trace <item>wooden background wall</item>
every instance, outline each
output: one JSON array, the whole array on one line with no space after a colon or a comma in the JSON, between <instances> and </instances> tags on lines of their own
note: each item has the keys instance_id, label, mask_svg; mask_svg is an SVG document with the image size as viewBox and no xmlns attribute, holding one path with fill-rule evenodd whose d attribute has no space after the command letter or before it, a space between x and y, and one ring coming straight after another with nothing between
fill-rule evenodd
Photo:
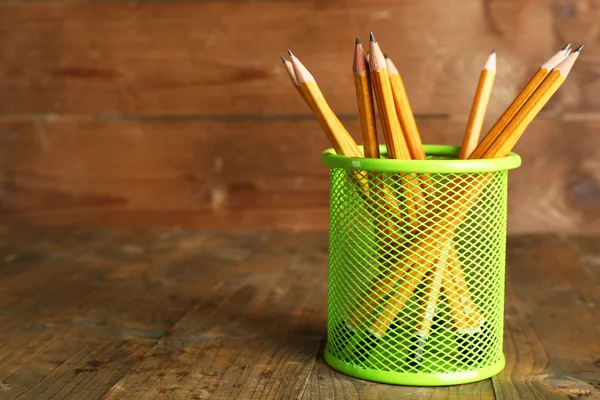
<instances>
[{"instance_id":1,"label":"wooden background wall","mask_svg":"<svg viewBox=\"0 0 600 400\"><path fill-rule=\"evenodd\" d=\"M600 3L592 0L404 0L342 1L338 0L145 2L89 1L0 2L0 218L3 223L127 226L179 226L227 229L271 228L300 230L327 229L328 171L319 161L319 153L327 144L315 120L290 86L278 56L290 46L314 74L334 109L357 138L358 127L351 73L352 44L357 33L365 40L372 29L383 48L393 57L403 75L425 142L459 144L480 69L490 49L497 49L500 65L486 126L491 124L542 61L568 41L587 45L570 78L517 147L524 159L524 166L510 175L510 232L600 232L600 51Z\"/></svg>"}]
</instances>

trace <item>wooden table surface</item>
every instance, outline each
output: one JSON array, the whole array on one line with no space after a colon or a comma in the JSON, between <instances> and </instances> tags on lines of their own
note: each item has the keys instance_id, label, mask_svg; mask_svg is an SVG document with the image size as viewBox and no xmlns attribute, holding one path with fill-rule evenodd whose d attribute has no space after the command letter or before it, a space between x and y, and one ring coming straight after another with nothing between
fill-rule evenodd
<instances>
[{"instance_id":1,"label":"wooden table surface","mask_svg":"<svg viewBox=\"0 0 600 400\"><path fill-rule=\"evenodd\" d=\"M325 366L321 355L326 326L327 272L327 236L323 233L227 233L175 230L114 230L59 228L18 230L0 229L0 399L243 399L266 398L336 399L455 398L477 399L600 398L600 239L551 236L509 237L505 347L507 365L503 373L491 379L470 385L435 388L401 387L378 384L348 377Z\"/></svg>"}]
</instances>

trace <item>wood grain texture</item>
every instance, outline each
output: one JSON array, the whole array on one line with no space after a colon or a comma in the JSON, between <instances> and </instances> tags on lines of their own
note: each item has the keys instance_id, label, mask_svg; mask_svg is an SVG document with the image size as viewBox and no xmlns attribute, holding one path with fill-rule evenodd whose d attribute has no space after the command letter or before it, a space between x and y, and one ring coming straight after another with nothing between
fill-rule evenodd
<instances>
[{"instance_id":1,"label":"wood grain texture","mask_svg":"<svg viewBox=\"0 0 600 400\"><path fill-rule=\"evenodd\" d=\"M597 240L586 239L550 238L532 238L509 241L508 266L508 284L505 318L505 352L507 356L507 366L503 372L492 379L499 398L515 398L526 399L543 398L547 399L600 398L600 365L597 360L600 349L598 334L600 328L598 307L600 300L598 269L591 270L585 260L593 259L598 256ZM577 247L579 242L596 244L595 250L588 246ZM524 375L528 376L527 380L518 379Z\"/></svg>"},{"instance_id":2,"label":"wood grain texture","mask_svg":"<svg viewBox=\"0 0 600 400\"><path fill-rule=\"evenodd\" d=\"M0 11L0 113L5 114L65 113L70 114L240 115L259 114L307 114L306 106L292 89L277 55L291 47L314 74L335 111L344 114L355 114L351 67L354 37L358 34L365 39L373 29L382 47L395 61L404 79L413 109L417 114L445 114L468 115L480 68L492 48L499 54L499 73L489 109L499 111L507 106L538 66L549 56L569 41L595 47L600 11L592 0L573 1L503 0L462 2L459 6L443 0L410 1L378 0L324 2L317 0L298 1L236 1L156 2L1 2ZM600 81L596 78L597 62L592 52L583 52L575 74L548 108L555 112L597 112L600 101L596 95ZM340 73L329 65L347 65L347 74Z\"/></svg>"},{"instance_id":3,"label":"wood grain texture","mask_svg":"<svg viewBox=\"0 0 600 400\"><path fill-rule=\"evenodd\" d=\"M179 230L136 230L47 228L31 229L0 228L0 399L159 399L174 398L197 399L347 399L362 398L461 399L600 399L599 296L600 237L536 236L509 237L508 245L505 347L507 366L501 374L487 381L451 387L425 388L383 385L344 376L325 365L321 355L326 323L327 234L323 233L223 233Z\"/></svg>"},{"instance_id":4,"label":"wood grain texture","mask_svg":"<svg viewBox=\"0 0 600 400\"><path fill-rule=\"evenodd\" d=\"M54 120L1 122L0 127L0 208L4 223L38 225L165 226L206 227L224 229L256 229L326 230L328 225L328 170L319 160L320 152L328 145L315 120L222 122L216 121L98 121L86 119L59 118ZM600 150L596 144L600 122L560 121L536 121L515 149L523 156L523 167L510 173L509 232L600 232ZM459 144L466 121L440 121L418 120L419 129L425 143ZM359 120L353 119L343 121L356 139L360 136Z\"/></svg>"},{"instance_id":5,"label":"wood grain texture","mask_svg":"<svg viewBox=\"0 0 600 400\"><path fill-rule=\"evenodd\" d=\"M217 294L185 316L144 358L137 368L125 376L109 392L107 399L161 399L166 395L188 398L221 398L241 399L260 398L295 398L307 388L308 380L322 339L325 334L326 274L326 241L324 235L288 235L275 239L274 235L262 235L261 245L253 247L248 257L236 272L238 279L225 278L230 287L219 285Z\"/></svg>"},{"instance_id":6,"label":"wood grain texture","mask_svg":"<svg viewBox=\"0 0 600 400\"><path fill-rule=\"evenodd\" d=\"M0 269L0 399L63 398L100 399L169 328L193 306L195 293L188 291L195 278L185 273L186 252L183 248L181 257L173 258L173 252L165 259L165 248L170 244L168 235L157 241L157 234L142 232L55 229L50 231L27 232L2 229L0 233L0 250L2 262ZM202 285L209 292L208 280L218 271L207 264L203 283L195 280L198 291ZM189 284L173 285L173 279L186 279ZM231 264L223 262L219 267L226 271Z\"/></svg>"}]
</instances>

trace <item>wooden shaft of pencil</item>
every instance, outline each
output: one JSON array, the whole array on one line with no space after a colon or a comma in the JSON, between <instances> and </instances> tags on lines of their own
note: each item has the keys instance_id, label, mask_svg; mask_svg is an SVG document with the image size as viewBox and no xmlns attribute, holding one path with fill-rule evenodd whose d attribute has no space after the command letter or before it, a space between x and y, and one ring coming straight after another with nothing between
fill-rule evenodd
<instances>
[{"instance_id":1,"label":"wooden shaft of pencil","mask_svg":"<svg viewBox=\"0 0 600 400\"><path fill-rule=\"evenodd\" d=\"M302 63L290 52L291 61L298 86L303 96L311 109L317 118L329 140L337 153L352 157L362 157L362 153L354 140L350 135L328 104L314 78Z\"/></svg>"},{"instance_id":2,"label":"wooden shaft of pencil","mask_svg":"<svg viewBox=\"0 0 600 400\"><path fill-rule=\"evenodd\" d=\"M459 300L460 307L456 316L460 318L456 326L459 333L472 333L480 329L483 323L483 317L479 309L473 300L461 265L458 258L454 258L448 264L448 268L451 274L451 280L450 285L453 285ZM454 248L452 251L457 252Z\"/></svg>"},{"instance_id":3,"label":"wooden shaft of pencil","mask_svg":"<svg viewBox=\"0 0 600 400\"><path fill-rule=\"evenodd\" d=\"M426 198L421 187L422 179L413 172L412 174L402 174L401 182L404 193L406 210L409 222L414 228L418 228L421 224L421 217L427 213L426 202L425 203Z\"/></svg>"},{"instance_id":4,"label":"wooden shaft of pencil","mask_svg":"<svg viewBox=\"0 0 600 400\"><path fill-rule=\"evenodd\" d=\"M379 337L385 335L396 317L402 309L417 287L426 274L428 269L427 267L428 263L417 263L407 269L406 273L401 278L402 284L398 289L394 290L394 295L387 300L384 308L376 317L374 322L369 329L370 332Z\"/></svg>"},{"instance_id":5,"label":"wooden shaft of pencil","mask_svg":"<svg viewBox=\"0 0 600 400\"><path fill-rule=\"evenodd\" d=\"M363 143L365 157L370 158L380 158L379 145L377 135L376 121L373 96L368 67L368 62L361 44L357 37L355 48L353 63L353 68L354 82Z\"/></svg>"},{"instance_id":6,"label":"wooden shaft of pencil","mask_svg":"<svg viewBox=\"0 0 600 400\"><path fill-rule=\"evenodd\" d=\"M464 275L460 261L454 244L449 240L449 253L447 266L451 274L450 280L446 281L443 285L448 285L446 293L450 304L451 312L455 318L455 324L458 330L465 330L468 326L468 320L464 313L463 303L469 302L469 308L474 310L471 320L475 320L479 324L481 319L480 315L472 300ZM492 53L481 73L468 125L459 156L459 159L467 159L477 145L485 111L486 110L495 77L495 53ZM450 182L448 189L452 192L456 187L456 182ZM454 302L453 296L457 296L457 302Z\"/></svg>"},{"instance_id":7,"label":"wooden shaft of pencil","mask_svg":"<svg viewBox=\"0 0 600 400\"><path fill-rule=\"evenodd\" d=\"M468 330L467 321L465 317L463 306L461 303L459 291L455 282L456 277L451 263L447 263L443 284L443 291L448 306L448 310L451 316L453 325L459 333Z\"/></svg>"},{"instance_id":8,"label":"wooden shaft of pencil","mask_svg":"<svg viewBox=\"0 0 600 400\"><path fill-rule=\"evenodd\" d=\"M425 160L426 157L422 142L417 127L415 120L402 79L391 59L387 58L386 60L388 67L389 78L395 107L404 136L412 159L421 160Z\"/></svg>"},{"instance_id":9,"label":"wooden shaft of pencil","mask_svg":"<svg viewBox=\"0 0 600 400\"><path fill-rule=\"evenodd\" d=\"M411 264L407 263L396 263L387 270L379 274L371 280L368 288L361 296L360 301L353 306L348 313L347 320L348 325L357 330L363 328L363 323L369 319L373 318L372 311L377 309L387 294L394 290L397 280L408 271Z\"/></svg>"},{"instance_id":10,"label":"wooden shaft of pencil","mask_svg":"<svg viewBox=\"0 0 600 400\"><path fill-rule=\"evenodd\" d=\"M372 39L370 42L370 50L369 67L371 82L379 113L384 137L389 158L407 160L411 158L406 141L402 133L401 128L395 108L392 91L385 59L377 43Z\"/></svg>"},{"instance_id":11,"label":"wooden shaft of pencil","mask_svg":"<svg viewBox=\"0 0 600 400\"><path fill-rule=\"evenodd\" d=\"M410 153L397 116L394 103L393 96L385 59L377 43L371 34L371 40L369 46L369 61L370 81L379 112L388 157L394 159L402 159L406 160L411 159ZM404 192L406 209L407 214L411 224L414 226L419 226L419 212L418 206L421 202L418 189L413 183L414 189L409 189L405 188Z\"/></svg>"},{"instance_id":12,"label":"wooden shaft of pencil","mask_svg":"<svg viewBox=\"0 0 600 400\"><path fill-rule=\"evenodd\" d=\"M470 159L477 159L481 158L491 145L505 128L512 119L527 100L535 91L552 69L563 60L568 51L567 49L561 49L543 64L536 72L517 96L500 117L492 127L487 134L475 149L469 156Z\"/></svg>"},{"instance_id":13,"label":"wooden shaft of pencil","mask_svg":"<svg viewBox=\"0 0 600 400\"><path fill-rule=\"evenodd\" d=\"M386 69L378 71L371 71L370 75L382 127L383 135L386 143L387 153L389 158L407 160L411 158L404 136L403 136L396 112L387 71Z\"/></svg>"},{"instance_id":14,"label":"wooden shaft of pencil","mask_svg":"<svg viewBox=\"0 0 600 400\"><path fill-rule=\"evenodd\" d=\"M466 159L478 143L480 133L495 78L495 53L492 53L481 72L469 120L459 156L460 159ZM448 264L455 267L456 274L452 281L445 282L452 285L448 290L449 296L457 294L454 283L467 291L462 295L462 299L472 299L468 291L458 256L453 243L449 239L448 246L451 251L448 256ZM432 289L426 286L427 298L433 303L437 303L437 298L428 294ZM461 311L453 310L459 313L462 318L456 323L463 326L465 317L460 313L463 311L462 304L458 303ZM452 181L450 184L452 191L455 186ZM458 307L454 303L452 307Z\"/></svg>"},{"instance_id":15,"label":"wooden shaft of pencil","mask_svg":"<svg viewBox=\"0 0 600 400\"><path fill-rule=\"evenodd\" d=\"M564 82L566 77L557 70L553 70L538 87L536 90L519 110L505 128L480 158L492 158L503 157L509 154L511 150L527 127L539 112Z\"/></svg>"},{"instance_id":16,"label":"wooden shaft of pencil","mask_svg":"<svg viewBox=\"0 0 600 400\"><path fill-rule=\"evenodd\" d=\"M361 132L365 157L370 158L380 158L379 144L377 136L376 123L372 93L368 71L362 73L354 73L354 80L359 116L360 120Z\"/></svg>"},{"instance_id":17,"label":"wooden shaft of pencil","mask_svg":"<svg viewBox=\"0 0 600 400\"><path fill-rule=\"evenodd\" d=\"M497 121L479 144L468 157L471 159L477 159L482 158L483 154L488 150L490 146L497 138L512 119L527 100L534 92L550 71L541 67L529 81L525 87L517 96Z\"/></svg>"},{"instance_id":18,"label":"wooden shaft of pencil","mask_svg":"<svg viewBox=\"0 0 600 400\"><path fill-rule=\"evenodd\" d=\"M484 68L481 72L476 91L470 115L462 144L459 158L466 159L478 145L480 135L483 124L496 74L494 64L493 69Z\"/></svg>"},{"instance_id":19,"label":"wooden shaft of pencil","mask_svg":"<svg viewBox=\"0 0 600 400\"><path fill-rule=\"evenodd\" d=\"M439 258L433 270L429 271L425 284L427 289L420 304L420 313L417 319L418 324L416 330L417 333L428 336L431 330L435 314L437 313L437 306L441 289L443 284L443 280L447 270L447 262L450 254L446 252Z\"/></svg>"},{"instance_id":20,"label":"wooden shaft of pencil","mask_svg":"<svg viewBox=\"0 0 600 400\"><path fill-rule=\"evenodd\" d=\"M355 157L360 157L361 155L355 142L348 140L349 134L335 115L325 100L321 92L316 83L312 82L303 82L298 85L304 96L308 104L317 118L323 129L328 139L338 154Z\"/></svg>"},{"instance_id":21,"label":"wooden shaft of pencil","mask_svg":"<svg viewBox=\"0 0 600 400\"><path fill-rule=\"evenodd\" d=\"M355 48L353 64L353 70L355 89L365 156L369 158L379 158L380 154L377 136L374 102L368 69L368 63L361 44L357 37ZM400 219L400 209L398 201L390 188L385 183L380 181L384 177L374 172L369 174L371 185L374 215L374 219L379 222L380 227L375 230L382 241L397 240L397 227L392 218Z\"/></svg>"},{"instance_id":22,"label":"wooden shaft of pencil","mask_svg":"<svg viewBox=\"0 0 600 400\"><path fill-rule=\"evenodd\" d=\"M412 159L425 160L426 156L420 135L419 134L413 112L400 74L397 68L390 57L385 56L385 59L390 79L390 83L396 111L398 115L401 127ZM433 189L433 185L431 179L427 176L419 176L420 184L420 188L415 187L413 197L415 201L415 213L420 214L426 212L425 202L426 198L426 193L431 193Z\"/></svg>"},{"instance_id":23,"label":"wooden shaft of pencil","mask_svg":"<svg viewBox=\"0 0 600 400\"><path fill-rule=\"evenodd\" d=\"M396 67L390 58L386 56L385 60L388 72L394 105L408 150L411 159L425 160L426 156L414 117L402 79ZM419 217L426 212L426 197L422 190L421 183L426 188L430 187L426 184L430 181L428 178L411 174L403 181L409 184L404 186L408 189L407 194L407 210L412 225L416 227L420 224Z\"/></svg>"}]
</instances>

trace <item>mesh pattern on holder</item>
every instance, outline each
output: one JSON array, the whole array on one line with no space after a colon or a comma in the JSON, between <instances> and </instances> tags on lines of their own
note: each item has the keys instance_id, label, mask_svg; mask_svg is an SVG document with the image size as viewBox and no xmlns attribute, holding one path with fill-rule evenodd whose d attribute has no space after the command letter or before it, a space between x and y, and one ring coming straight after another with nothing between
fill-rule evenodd
<instances>
[{"instance_id":1,"label":"mesh pattern on holder","mask_svg":"<svg viewBox=\"0 0 600 400\"><path fill-rule=\"evenodd\" d=\"M428 174L354 171L331 167L329 277L327 357L353 369L413 374L451 374L482 369L503 361L502 347L507 197L507 171L476 173L432 173Z\"/></svg>"}]
</instances>

